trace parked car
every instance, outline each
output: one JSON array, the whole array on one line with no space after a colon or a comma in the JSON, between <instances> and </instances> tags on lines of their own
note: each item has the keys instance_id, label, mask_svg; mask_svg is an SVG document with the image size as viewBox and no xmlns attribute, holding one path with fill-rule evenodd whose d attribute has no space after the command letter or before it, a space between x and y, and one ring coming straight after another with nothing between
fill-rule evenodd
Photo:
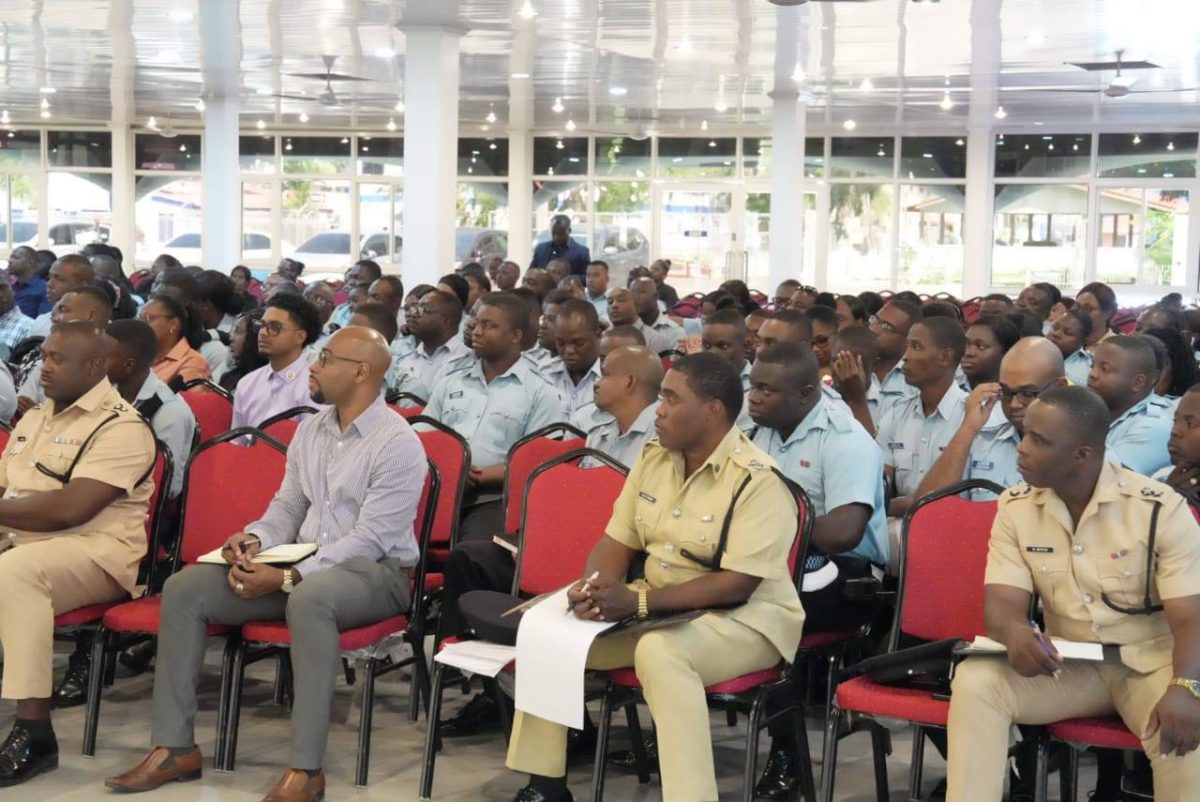
<instances>
[{"instance_id":1,"label":"parked car","mask_svg":"<svg viewBox=\"0 0 1200 802\"><path fill-rule=\"evenodd\" d=\"M347 230L332 230L319 233L311 237L290 253L283 254L305 263L305 278L314 277L319 278L340 277L346 268L354 261L362 258L398 262L402 248L402 237L393 234L392 253L388 253L388 232L376 232L363 237L352 258L351 235Z\"/></svg>"},{"instance_id":2,"label":"parked car","mask_svg":"<svg viewBox=\"0 0 1200 802\"><path fill-rule=\"evenodd\" d=\"M605 224L595 226L595 236L600 248L592 247L585 226L578 231L572 231L571 238L578 243L588 247L593 259L600 259L609 264L611 280L610 286L625 286L630 270L639 266L650 266L648 239L638 228ZM544 230L538 234L533 243L534 247L550 240L550 231Z\"/></svg>"},{"instance_id":3,"label":"parked car","mask_svg":"<svg viewBox=\"0 0 1200 802\"><path fill-rule=\"evenodd\" d=\"M465 263L473 261L481 263L495 256L506 257L508 250L507 233L499 230L473 227L465 227L456 229L455 267L460 266Z\"/></svg>"},{"instance_id":4,"label":"parked car","mask_svg":"<svg viewBox=\"0 0 1200 802\"><path fill-rule=\"evenodd\" d=\"M187 232L176 236L162 246L161 251L138 253L138 260L151 261L162 252L175 257L185 265L203 265L201 232ZM246 261L269 261L272 256L271 240L269 235L258 232L244 232L243 237L243 249L241 258ZM286 254L294 248L290 243L281 240L281 254Z\"/></svg>"},{"instance_id":5,"label":"parked car","mask_svg":"<svg viewBox=\"0 0 1200 802\"><path fill-rule=\"evenodd\" d=\"M38 225L36 221L16 221L12 223L13 247L17 247L29 240L36 240L38 231ZM0 247L7 245L8 241L8 228L6 223L0 221Z\"/></svg>"},{"instance_id":6,"label":"parked car","mask_svg":"<svg viewBox=\"0 0 1200 802\"><path fill-rule=\"evenodd\" d=\"M49 244L45 247L59 257L79 251L83 246L96 242L108 242L111 234L109 226L85 222L52 223L49 227L47 233ZM30 237L20 242L14 242L14 246L23 245L37 249L41 247L34 223L35 228Z\"/></svg>"}]
</instances>

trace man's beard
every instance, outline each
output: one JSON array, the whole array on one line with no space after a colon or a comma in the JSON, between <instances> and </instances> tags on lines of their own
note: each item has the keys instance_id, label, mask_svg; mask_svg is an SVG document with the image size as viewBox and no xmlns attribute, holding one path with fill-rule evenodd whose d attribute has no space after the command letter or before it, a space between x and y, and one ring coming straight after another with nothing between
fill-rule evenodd
<instances>
[{"instance_id":1,"label":"man's beard","mask_svg":"<svg viewBox=\"0 0 1200 802\"><path fill-rule=\"evenodd\" d=\"M309 393L312 401L323 406L327 403L323 393L319 388Z\"/></svg>"}]
</instances>

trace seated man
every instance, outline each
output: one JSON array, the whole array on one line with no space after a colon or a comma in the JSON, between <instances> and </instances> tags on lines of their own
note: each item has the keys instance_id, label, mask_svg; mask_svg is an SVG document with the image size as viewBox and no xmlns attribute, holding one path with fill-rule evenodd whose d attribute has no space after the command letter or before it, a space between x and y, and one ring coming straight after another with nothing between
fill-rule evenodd
<instances>
[{"instance_id":1,"label":"seated man","mask_svg":"<svg viewBox=\"0 0 1200 802\"><path fill-rule=\"evenodd\" d=\"M711 354L696 354L681 358L665 376L657 412L658 442L651 441L629 474L606 531L588 559L583 575L598 579L577 582L568 594L577 616L589 620L617 621L625 617L703 609L720 610L687 622L641 634L616 635L594 642L588 661L589 668L635 667L658 732L663 798L705 802L718 800L705 686L768 667L795 654L805 616L786 564L796 533L796 507L790 491L773 472L774 462L734 426L743 398L739 376L727 362ZM514 721L507 762L510 769L531 774L531 782L514 797L520 802L561 802L572 798L565 784L567 728L518 711ZM626 574L638 553L647 554L645 580L626 585ZM733 510L724 551L718 551L727 510Z\"/></svg>"},{"instance_id":2,"label":"seated man","mask_svg":"<svg viewBox=\"0 0 1200 802\"><path fill-rule=\"evenodd\" d=\"M370 301L358 305L350 317L349 325L363 327L374 330L382 336L389 346L393 345L399 329L394 313L382 303ZM389 396L394 393L404 392L411 393L423 399L428 397L429 391L419 376L399 370L394 348L389 347L392 362L385 377L385 392ZM406 399L400 404L404 406L414 406L416 402Z\"/></svg>"},{"instance_id":3,"label":"seated man","mask_svg":"<svg viewBox=\"0 0 1200 802\"><path fill-rule=\"evenodd\" d=\"M435 290L425 294L409 307L410 311L406 315L406 326L415 340L415 348L395 362L396 370L413 377L426 389L426 393L415 393L423 398L428 398L428 393L453 359L470 351L459 335L463 314L463 307L455 294Z\"/></svg>"},{"instance_id":4,"label":"seated man","mask_svg":"<svg viewBox=\"0 0 1200 802\"><path fill-rule=\"evenodd\" d=\"M1041 323L1044 336L1048 336L1052 322L1051 310L1061 299L1061 292L1055 285L1044 282L1039 282L1026 287L1020 292L1015 302L1017 308L1033 313Z\"/></svg>"},{"instance_id":5,"label":"seated man","mask_svg":"<svg viewBox=\"0 0 1200 802\"><path fill-rule=\"evenodd\" d=\"M1046 338L1029 336L1018 341L1001 360L999 383L978 385L967 398L962 424L921 481L915 494L918 498L952 484L969 479L986 479L1005 487L1014 486L1021 481L1017 466L1017 449L1024 432L1023 422L1027 408L1040 394L1051 388L1067 384L1062 356L1057 347ZM981 490L973 490L970 498L979 501L995 498L994 494Z\"/></svg>"},{"instance_id":6,"label":"seated man","mask_svg":"<svg viewBox=\"0 0 1200 802\"><path fill-rule=\"evenodd\" d=\"M871 578L873 565L886 566L889 546L885 519L882 454L871 437L841 403L831 401L820 392L819 364L813 352L793 343L780 343L760 350L751 373L750 414L757 427L751 440L779 464L785 475L805 489L812 504L814 518L811 546L801 597L807 632L847 630L868 622L878 608L874 601L856 603L845 598L844 589L847 580ZM784 715L769 724L772 741L771 754L756 790L756 798L784 799L799 785L796 746L790 720Z\"/></svg>"},{"instance_id":7,"label":"seated man","mask_svg":"<svg viewBox=\"0 0 1200 802\"><path fill-rule=\"evenodd\" d=\"M419 558L413 523L427 471L424 449L408 423L386 406L381 388L391 358L386 343L376 332L353 326L336 331L313 365L310 380L314 401L331 406L301 423L289 448L284 481L262 518L229 537L221 551L229 566L192 565L168 579L163 596L150 753L131 771L105 780L108 787L127 792L152 790L168 782L200 777L202 759L193 734L197 685L204 663L207 624L240 625L249 621L288 620L295 687L289 767L266 799L311 801L323 797L325 782L321 768L327 740L330 707L338 665L338 632L404 613L409 607L411 570ZM250 562L258 551L289 542L316 543L319 551L291 567L282 568Z\"/></svg>"},{"instance_id":8,"label":"seated man","mask_svg":"<svg viewBox=\"0 0 1200 802\"><path fill-rule=\"evenodd\" d=\"M599 347L599 356L601 360L618 347L647 346L644 336L634 326L614 326L607 329L602 336Z\"/></svg>"},{"instance_id":9,"label":"seated man","mask_svg":"<svg viewBox=\"0 0 1200 802\"><path fill-rule=\"evenodd\" d=\"M101 331L109 322L112 310L108 296L96 286L87 286L64 293L52 311L54 322L58 323L78 320L88 322ZM42 359L39 355L17 393L16 404L18 409L23 412L36 404L43 403L46 399L42 382Z\"/></svg>"},{"instance_id":10,"label":"seated man","mask_svg":"<svg viewBox=\"0 0 1200 802\"><path fill-rule=\"evenodd\" d=\"M12 286L6 281L0 281L0 361L7 362L13 348L28 337L33 323L33 319L25 315L16 302Z\"/></svg>"},{"instance_id":11,"label":"seated man","mask_svg":"<svg viewBox=\"0 0 1200 802\"><path fill-rule=\"evenodd\" d=\"M512 296L521 300L526 304L528 316L528 324L522 343L523 355L540 373L542 368L554 355L551 350L539 343L539 336L543 314L542 302L532 290L522 287L513 291Z\"/></svg>"},{"instance_id":12,"label":"seated man","mask_svg":"<svg viewBox=\"0 0 1200 802\"><path fill-rule=\"evenodd\" d=\"M2 698L16 701L16 723L0 749L0 786L16 785L58 766L58 747L50 719L53 657L53 616L85 606L118 600L134 592L140 562L147 548L144 523L153 484L151 476L155 454L152 432L106 378L106 345L102 333L90 322L56 324L42 346L44 359L42 381L48 401L29 410L15 428L0 460L0 525L7 533L0 545L0 640L4 653Z\"/></svg>"},{"instance_id":13,"label":"seated man","mask_svg":"<svg viewBox=\"0 0 1200 802\"><path fill-rule=\"evenodd\" d=\"M852 405L847 402L847 407L868 432L874 435L881 416L881 385L875 373L875 367L878 357L878 342L874 333L868 328L861 326L848 326L839 330L834 339L831 364L833 381L833 387L843 399L856 399L856 403Z\"/></svg>"},{"instance_id":14,"label":"seated man","mask_svg":"<svg viewBox=\"0 0 1200 802\"><path fill-rule=\"evenodd\" d=\"M657 353L661 354L668 351L677 350L684 337L684 330L661 311L658 301L658 289L653 279L645 276L634 280L629 289L638 315L633 324L642 330L649 347ZM610 297L610 318L614 324L618 323L612 317L611 306L612 300Z\"/></svg>"},{"instance_id":15,"label":"seated man","mask_svg":"<svg viewBox=\"0 0 1200 802\"><path fill-rule=\"evenodd\" d=\"M843 397L857 418L869 431L876 431L888 411L894 407L906 403L918 393L916 387L907 381L904 371L904 362L908 344L908 336L913 326L924 317L919 306L904 300L893 299L869 318L869 330L876 336L877 354L873 375L878 385L877 402L872 412L864 387L861 394L850 393L850 385ZM874 427L866 427L867 418L876 422Z\"/></svg>"},{"instance_id":16,"label":"seated man","mask_svg":"<svg viewBox=\"0 0 1200 802\"><path fill-rule=\"evenodd\" d=\"M637 309L632 292L628 289L623 287L617 287L609 291L608 300L608 317L613 328L628 326L634 328L646 339L644 328L640 323L637 313Z\"/></svg>"},{"instance_id":17,"label":"seated man","mask_svg":"<svg viewBox=\"0 0 1200 802\"><path fill-rule=\"evenodd\" d=\"M305 353L306 346L317 339L320 333L319 316L315 307L297 294L285 293L271 297L265 304L263 316L258 323L257 340L261 354L268 359L269 363L246 375L239 381L234 394L232 428L247 426L255 427L274 415L296 407L313 405L308 382L310 357Z\"/></svg>"},{"instance_id":18,"label":"seated man","mask_svg":"<svg viewBox=\"0 0 1200 802\"><path fill-rule=\"evenodd\" d=\"M600 321L594 306L586 301L571 299L559 304L551 329L557 355L544 364L542 372L554 385L570 423L585 433L597 424L603 415L597 413L595 390L600 374L599 344L601 337Z\"/></svg>"},{"instance_id":19,"label":"seated man","mask_svg":"<svg viewBox=\"0 0 1200 802\"><path fill-rule=\"evenodd\" d=\"M93 284L95 280L94 268L86 257L79 254L68 254L58 259L52 264L46 287L47 298L50 308L35 318L30 328L29 336L47 336L54 322L52 315L53 306L67 293Z\"/></svg>"},{"instance_id":20,"label":"seated man","mask_svg":"<svg viewBox=\"0 0 1200 802\"><path fill-rule=\"evenodd\" d=\"M742 384L744 396L750 389L751 363L747 360L746 345L749 335L745 320L737 309L729 308L715 311L703 321L701 337L701 347L703 351L712 353L724 359L738 372ZM749 405L744 399L742 410L736 422L737 427L746 433L755 426L750 416Z\"/></svg>"},{"instance_id":21,"label":"seated man","mask_svg":"<svg viewBox=\"0 0 1200 802\"><path fill-rule=\"evenodd\" d=\"M1070 718L1118 715L1140 739L1153 768L1154 798L1164 801L1192 799L1200 782L1200 755L1193 750L1200 739L1200 647L1195 635L1200 622L1200 529L1181 498L1166 487L1106 460L1104 435L1110 415L1103 401L1084 387L1059 387L1046 392L1028 408L1020 451L1024 483L1003 493L992 530L985 581L984 621L987 633L1007 646L1007 657L968 658L955 672L949 716L948 801L955 802L1001 799L1011 726L1015 723L1039 725ZM1045 636L1117 646L1112 660L1064 662ZM1034 591L1044 606L1046 634L1030 624L1029 609ZM1157 517L1154 555L1147 574L1147 538Z\"/></svg>"},{"instance_id":22,"label":"seated man","mask_svg":"<svg viewBox=\"0 0 1200 802\"><path fill-rule=\"evenodd\" d=\"M1152 395L1157 374L1154 350L1138 336L1114 335L1097 344L1087 386L1097 393L1109 408L1111 421L1106 442L1106 452L1110 459L1147 477L1171 463L1167 447L1172 424L1172 412L1169 404Z\"/></svg>"},{"instance_id":23,"label":"seated man","mask_svg":"<svg viewBox=\"0 0 1200 802\"><path fill-rule=\"evenodd\" d=\"M1200 383L1191 387L1181 398L1175 412L1168 448L1172 464L1157 471L1152 477L1169 485L1185 498L1192 507L1200 509Z\"/></svg>"}]
</instances>

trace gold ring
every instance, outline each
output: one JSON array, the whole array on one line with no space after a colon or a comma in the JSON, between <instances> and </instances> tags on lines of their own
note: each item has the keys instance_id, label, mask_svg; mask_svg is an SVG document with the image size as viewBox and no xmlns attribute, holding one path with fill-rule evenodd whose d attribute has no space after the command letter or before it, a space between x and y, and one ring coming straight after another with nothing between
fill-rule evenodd
<instances>
[{"instance_id":1,"label":"gold ring","mask_svg":"<svg viewBox=\"0 0 1200 802\"><path fill-rule=\"evenodd\" d=\"M243 583L239 582L238 582L235 587L236 593L240 593L244 591L244 587Z\"/></svg>"}]
</instances>

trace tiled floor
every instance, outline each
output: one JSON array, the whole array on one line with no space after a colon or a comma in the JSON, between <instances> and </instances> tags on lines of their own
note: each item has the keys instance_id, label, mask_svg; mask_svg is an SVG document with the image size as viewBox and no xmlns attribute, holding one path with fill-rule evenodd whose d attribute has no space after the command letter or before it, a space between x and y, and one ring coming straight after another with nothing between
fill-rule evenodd
<instances>
[{"instance_id":1,"label":"tiled floor","mask_svg":"<svg viewBox=\"0 0 1200 802\"><path fill-rule=\"evenodd\" d=\"M87 802L116 796L103 788L103 778L133 766L149 746L151 674L121 679L104 693L96 758L87 760L79 755L83 716L82 707L62 712L54 718L62 751L59 769L24 786L0 790L1 802ZM424 718L413 725L406 720L408 684L389 677L378 684L369 788L356 790L352 785L357 734L358 694L342 685L335 698L330 744L326 764L329 800L416 800L425 730ZM248 672L236 772L224 775L206 768L202 781L170 786L137 798L165 802L247 802L260 799L276 780L287 755L289 729L286 711L271 704L273 667L262 663ZM438 759L433 798L439 800L506 802L524 780L503 768L503 746L498 734L448 742ZM869 739L864 733L842 741L835 798L847 802L867 802L875 798ZM739 795L744 727L728 728L722 715L713 715L713 731L722 799L735 800ZM197 720L197 736L204 755L211 757L217 692L218 652L210 649L210 669L201 690L201 710ZM907 730L893 731L893 756L888 760L891 800L905 800L911 741ZM640 802L662 798L656 782L642 788L633 776L610 772L605 797L616 802ZM588 800L591 765L579 765L571 769L572 787L576 800ZM935 749L926 749L925 793L943 774L943 764ZM818 775L821 737L820 722L810 719L809 736ZM0 703L0 730L7 733L14 712L10 703ZM454 709L464 699L456 689L447 695L447 708ZM1085 769L1080 787L1090 789L1092 772ZM614 732L614 746L625 742L623 732Z\"/></svg>"}]
</instances>

